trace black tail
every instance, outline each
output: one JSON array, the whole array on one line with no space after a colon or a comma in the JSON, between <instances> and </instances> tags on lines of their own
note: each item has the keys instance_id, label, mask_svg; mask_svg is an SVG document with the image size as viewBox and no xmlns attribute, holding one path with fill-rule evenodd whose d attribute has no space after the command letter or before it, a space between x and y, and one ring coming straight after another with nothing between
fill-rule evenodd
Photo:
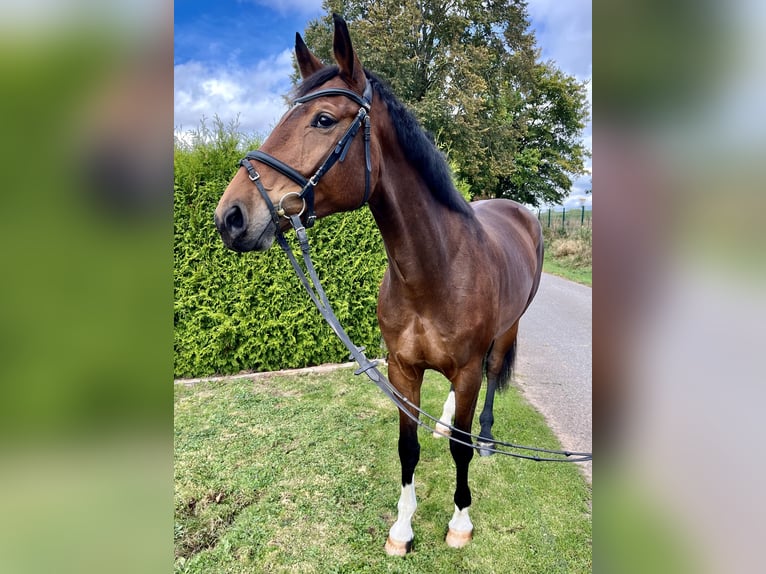
<instances>
[{"instance_id":1,"label":"black tail","mask_svg":"<svg viewBox=\"0 0 766 574\"><path fill-rule=\"evenodd\" d=\"M504 357L500 371L499 371L496 383L496 387L498 391L502 391L507 387L513 371L515 363L516 355L517 340L515 338L514 340Z\"/></svg>"}]
</instances>

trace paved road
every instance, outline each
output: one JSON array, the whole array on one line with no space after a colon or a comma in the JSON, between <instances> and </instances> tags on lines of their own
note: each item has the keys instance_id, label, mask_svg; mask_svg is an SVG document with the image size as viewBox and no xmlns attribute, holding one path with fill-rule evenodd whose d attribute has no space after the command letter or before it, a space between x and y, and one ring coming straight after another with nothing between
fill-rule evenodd
<instances>
[{"instance_id":1,"label":"paved road","mask_svg":"<svg viewBox=\"0 0 766 574\"><path fill-rule=\"evenodd\" d=\"M592 452L592 289L549 274L543 274L538 293L520 323L515 381L529 401L541 412L565 448L569 450ZM592 462L578 463L588 480L592 482Z\"/></svg>"}]
</instances>

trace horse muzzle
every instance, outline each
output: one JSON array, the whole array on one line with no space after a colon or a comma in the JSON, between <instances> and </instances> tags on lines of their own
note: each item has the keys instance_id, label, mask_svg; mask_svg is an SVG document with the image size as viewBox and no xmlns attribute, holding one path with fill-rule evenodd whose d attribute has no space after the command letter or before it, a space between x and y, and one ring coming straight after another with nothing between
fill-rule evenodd
<instances>
[{"instance_id":1,"label":"horse muzzle","mask_svg":"<svg viewBox=\"0 0 766 574\"><path fill-rule=\"evenodd\" d=\"M269 217L253 220L249 220L245 207L236 202L223 209L217 209L214 215L214 222L223 242L227 248L237 252L260 251L266 251L273 243L277 229Z\"/></svg>"}]
</instances>

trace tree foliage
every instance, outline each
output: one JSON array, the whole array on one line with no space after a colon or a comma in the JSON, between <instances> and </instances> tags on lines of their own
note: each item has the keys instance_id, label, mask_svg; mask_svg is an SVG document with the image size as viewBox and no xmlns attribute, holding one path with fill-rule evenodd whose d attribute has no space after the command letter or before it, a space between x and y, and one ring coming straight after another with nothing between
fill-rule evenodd
<instances>
[{"instance_id":1,"label":"tree foliage","mask_svg":"<svg viewBox=\"0 0 766 574\"><path fill-rule=\"evenodd\" d=\"M532 204L560 201L571 188L572 177L581 174L587 151L579 140L587 117L585 85L558 70L552 62L541 62L523 1L509 0L323 0L327 16L309 23L304 34L308 46L324 62L332 62L332 12L342 14L348 23L356 49L364 66L387 80L398 97L411 108L457 168L457 175L470 186L472 197L506 197Z\"/></svg>"}]
</instances>

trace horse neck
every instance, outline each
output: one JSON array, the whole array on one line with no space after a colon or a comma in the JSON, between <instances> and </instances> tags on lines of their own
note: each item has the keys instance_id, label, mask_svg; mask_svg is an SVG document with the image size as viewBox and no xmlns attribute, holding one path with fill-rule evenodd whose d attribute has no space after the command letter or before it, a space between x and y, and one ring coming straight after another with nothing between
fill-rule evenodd
<instances>
[{"instance_id":1,"label":"horse neck","mask_svg":"<svg viewBox=\"0 0 766 574\"><path fill-rule=\"evenodd\" d=\"M425 285L433 286L435 277L444 277L451 269L451 264L465 236L461 231L465 225L465 216L453 211L437 200L418 173L399 152L389 155L384 153L385 159L380 171L382 175L371 197L369 205L383 239L391 269L391 277L398 280L404 285L417 289Z\"/></svg>"}]
</instances>

